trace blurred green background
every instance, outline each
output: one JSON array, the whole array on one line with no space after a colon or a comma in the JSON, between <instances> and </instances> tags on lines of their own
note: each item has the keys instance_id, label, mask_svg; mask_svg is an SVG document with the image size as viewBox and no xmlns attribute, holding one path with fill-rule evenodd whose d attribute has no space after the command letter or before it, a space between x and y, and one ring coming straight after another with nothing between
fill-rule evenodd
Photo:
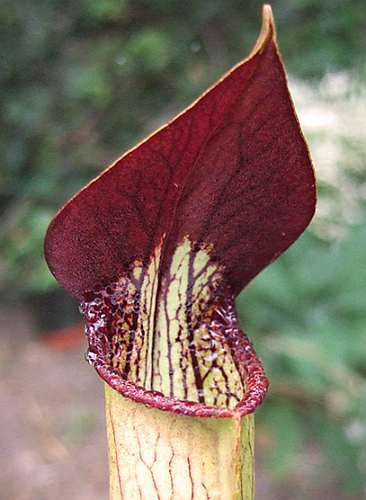
<instances>
[{"instance_id":1,"label":"blurred green background","mask_svg":"<svg viewBox=\"0 0 366 500\"><path fill-rule=\"evenodd\" d=\"M2 166L0 176L0 284L2 329L13 315L25 314L27 319L18 327L16 348L11 325L4 334L3 360L10 376L15 351L26 367L28 351L19 347L23 332L33 351L35 334L73 323L78 316L73 302L57 287L44 262L42 249L45 230L53 214L66 200L110 162L197 97L213 81L247 54L256 39L260 24L261 2L240 0L182 2L175 0L82 0L78 2L49 0L3 0L0 5L0 29L1 133ZM241 318L265 364L271 383L270 395L257 416L257 437L259 457L258 499L364 498L366 491L366 189L366 12L364 0L273 0L272 5L277 23L279 45L290 76L290 86L318 174L319 194L318 212L311 227L285 255L259 276L237 300ZM100 428L92 406L69 428L78 435L89 432L94 417L96 433ZM45 489L30 488L28 496L19 494L8 471L5 481L13 498L49 498ZM71 492L69 498L104 498L92 489L86 497ZM68 450L68 434L61 429L57 438ZM44 356L56 356L59 363L71 363L63 357L45 351ZM68 453L75 455L79 441L75 439ZM80 372L89 369L76 357ZM55 383L62 383L62 374Z\"/></svg>"}]
</instances>

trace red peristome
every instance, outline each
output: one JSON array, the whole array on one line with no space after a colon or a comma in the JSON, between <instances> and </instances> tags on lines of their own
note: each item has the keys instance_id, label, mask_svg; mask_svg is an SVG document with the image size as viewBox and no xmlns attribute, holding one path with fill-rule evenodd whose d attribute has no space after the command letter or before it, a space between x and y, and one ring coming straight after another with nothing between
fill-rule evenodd
<instances>
[{"instance_id":1,"label":"red peristome","mask_svg":"<svg viewBox=\"0 0 366 500\"><path fill-rule=\"evenodd\" d=\"M227 408L210 406L200 403L176 399L165 396L161 393L156 391L148 391L122 378L118 375L114 373L109 365L96 365L95 369L104 381L123 396L153 408L193 417L206 417L225 418L238 416L241 417L253 413L263 401L266 395L269 384L260 361L257 357L254 349L245 335L241 331L241 335L244 339L243 344L246 344L248 360L247 362L248 374L246 378L247 387L245 398L232 410Z\"/></svg>"},{"instance_id":2,"label":"red peristome","mask_svg":"<svg viewBox=\"0 0 366 500\"><path fill-rule=\"evenodd\" d=\"M113 331L108 328L108 324L116 311L116 303L113 299L113 294L100 290L81 303L81 309L86 319L86 334L89 346L87 357L88 362L94 367L103 380L125 397L146 405L150 407L185 415L199 417L242 417L251 413L263 402L269 385L261 363L247 336L241 331L235 314L234 299L229 293L224 293L212 319L212 324L224 331L226 340L232 353L234 362L240 372L245 388L244 398L233 408L214 406L198 402L170 397L155 390L150 390L136 384L128 379L128 371L123 374L113 367L111 359ZM108 318L107 322L102 318Z\"/></svg>"},{"instance_id":3,"label":"red peristome","mask_svg":"<svg viewBox=\"0 0 366 500\"><path fill-rule=\"evenodd\" d=\"M269 8L265 8L262 33L252 54L236 67L185 111L134 149L127 153L67 203L59 212L50 225L45 242L45 253L50 269L62 285L77 298L82 299L84 293L118 278L135 258L147 260L165 233L160 274L167 269L176 244L187 234L192 241L212 243L218 258L225 265L228 281L236 294L263 268L281 254L303 231L313 215L315 203L315 184L310 158L289 96L284 70L276 46L272 16Z\"/></svg>"}]
</instances>

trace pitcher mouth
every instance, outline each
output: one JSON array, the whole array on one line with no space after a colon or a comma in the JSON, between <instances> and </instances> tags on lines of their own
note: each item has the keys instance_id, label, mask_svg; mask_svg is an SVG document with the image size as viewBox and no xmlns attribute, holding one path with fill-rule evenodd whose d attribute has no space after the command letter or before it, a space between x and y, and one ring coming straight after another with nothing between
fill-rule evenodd
<instances>
[{"instance_id":1,"label":"pitcher mouth","mask_svg":"<svg viewBox=\"0 0 366 500\"><path fill-rule=\"evenodd\" d=\"M147 390L123 378L117 373L110 366L98 359L94 366L99 375L107 384L118 392L123 396L136 402L144 404L150 407L183 415L197 417L207 417L224 418L243 417L252 413L261 405L265 398L269 385L269 383L261 363L256 354L248 338L242 331L237 332L244 338L240 339L242 344L239 356L243 358L242 370L246 372L245 380L246 386L246 390L244 398L232 409L210 406L196 402L168 397L158 391L153 391Z\"/></svg>"},{"instance_id":2,"label":"pitcher mouth","mask_svg":"<svg viewBox=\"0 0 366 500\"><path fill-rule=\"evenodd\" d=\"M211 343L204 346L211 345L214 336L214 355L205 353L206 358L200 358L199 342L194 346L202 363L208 356L217 357L229 353L232 366L225 366L225 373L232 377L236 372L241 385L234 385L227 383L226 387L234 387L234 392L227 392L226 399L221 396L213 400L210 391L217 391L216 387L202 385L201 390L197 390L197 400L180 398L173 391L168 394L156 389L152 377L149 384L142 385L143 377L131 368L131 358L127 362L127 352L120 349L124 339L118 341L113 326L119 323L115 321L118 314L118 305L114 299L119 286L115 284L87 296L88 300L82 302L81 309L86 319L86 333L88 345L87 359L104 381L123 396L150 407L183 415L198 417L237 418L253 413L264 400L269 384L260 360L246 334L240 329L235 311L234 299L233 295L218 293L209 305L207 314L201 318L206 332L211 335ZM130 316L126 317L126 311L123 312L125 320L137 330L137 315L141 314L133 301ZM125 291L123 301L119 306L126 308L126 303L132 303ZM217 376L212 378L212 384L221 384L220 380ZM136 330L134 340L138 343L138 334ZM207 367L197 366L201 371ZM172 377L170 372L165 376ZM138 348L143 349L142 343ZM167 387L167 383L160 385ZM111 293L106 293L106 288ZM225 353L221 349L226 348Z\"/></svg>"}]
</instances>

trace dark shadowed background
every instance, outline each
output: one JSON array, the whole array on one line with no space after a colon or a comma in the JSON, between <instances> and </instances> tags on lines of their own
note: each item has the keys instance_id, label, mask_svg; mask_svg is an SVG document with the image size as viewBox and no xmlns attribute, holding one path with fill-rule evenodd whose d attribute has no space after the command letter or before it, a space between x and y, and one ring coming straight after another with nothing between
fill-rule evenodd
<instances>
[{"instance_id":1,"label":"dark shadowed background","mask_svg":"<svg viewBox=\"0 0 366 500\"><path fill-rule=\"evenodd\" d=\"M67 199L122 152L188 104L226 70L246 55L256 39L260 24L261 2L240 0L182 2L177 0L82 0L78 2L51 0L3 0L0 5L1 156L0 189L0 328L1 332L0 379L0 498L15 500L98 500L107 498L107 476L102 385L83 357L85 346L77 306L57 285L44 263L42 247L45 230L53 214ZM309 230L285 255L259 276L237 300L242 322L263 360L272 384L269 397L257 414L257 500L358 500L366 496L366 126L366 12L364 0L274 0L272 4L277 23L279 44L290 76L290 86L318 174L319 201L317 214Z\"/></svg>"}]
</instances>

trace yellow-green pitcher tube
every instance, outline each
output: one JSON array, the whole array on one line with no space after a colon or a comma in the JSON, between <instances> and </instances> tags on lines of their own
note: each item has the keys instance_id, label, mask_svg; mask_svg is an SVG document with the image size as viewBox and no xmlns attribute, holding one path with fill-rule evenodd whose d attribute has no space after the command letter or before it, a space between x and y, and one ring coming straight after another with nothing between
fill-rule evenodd
<instances>
[{"instance_id":1,"label":"yellow-green pitcher tube","mask_svg":"<svg viewBox=\"0 0 366 500\"><path fill-rule=\"evenodd\" d=\"M254 500L254 415L237 418L208 418L185 416L150 408L125 398L105 383L106 416L109 456L110 500L234 500Z\"/></svg>"}]
</instances>

